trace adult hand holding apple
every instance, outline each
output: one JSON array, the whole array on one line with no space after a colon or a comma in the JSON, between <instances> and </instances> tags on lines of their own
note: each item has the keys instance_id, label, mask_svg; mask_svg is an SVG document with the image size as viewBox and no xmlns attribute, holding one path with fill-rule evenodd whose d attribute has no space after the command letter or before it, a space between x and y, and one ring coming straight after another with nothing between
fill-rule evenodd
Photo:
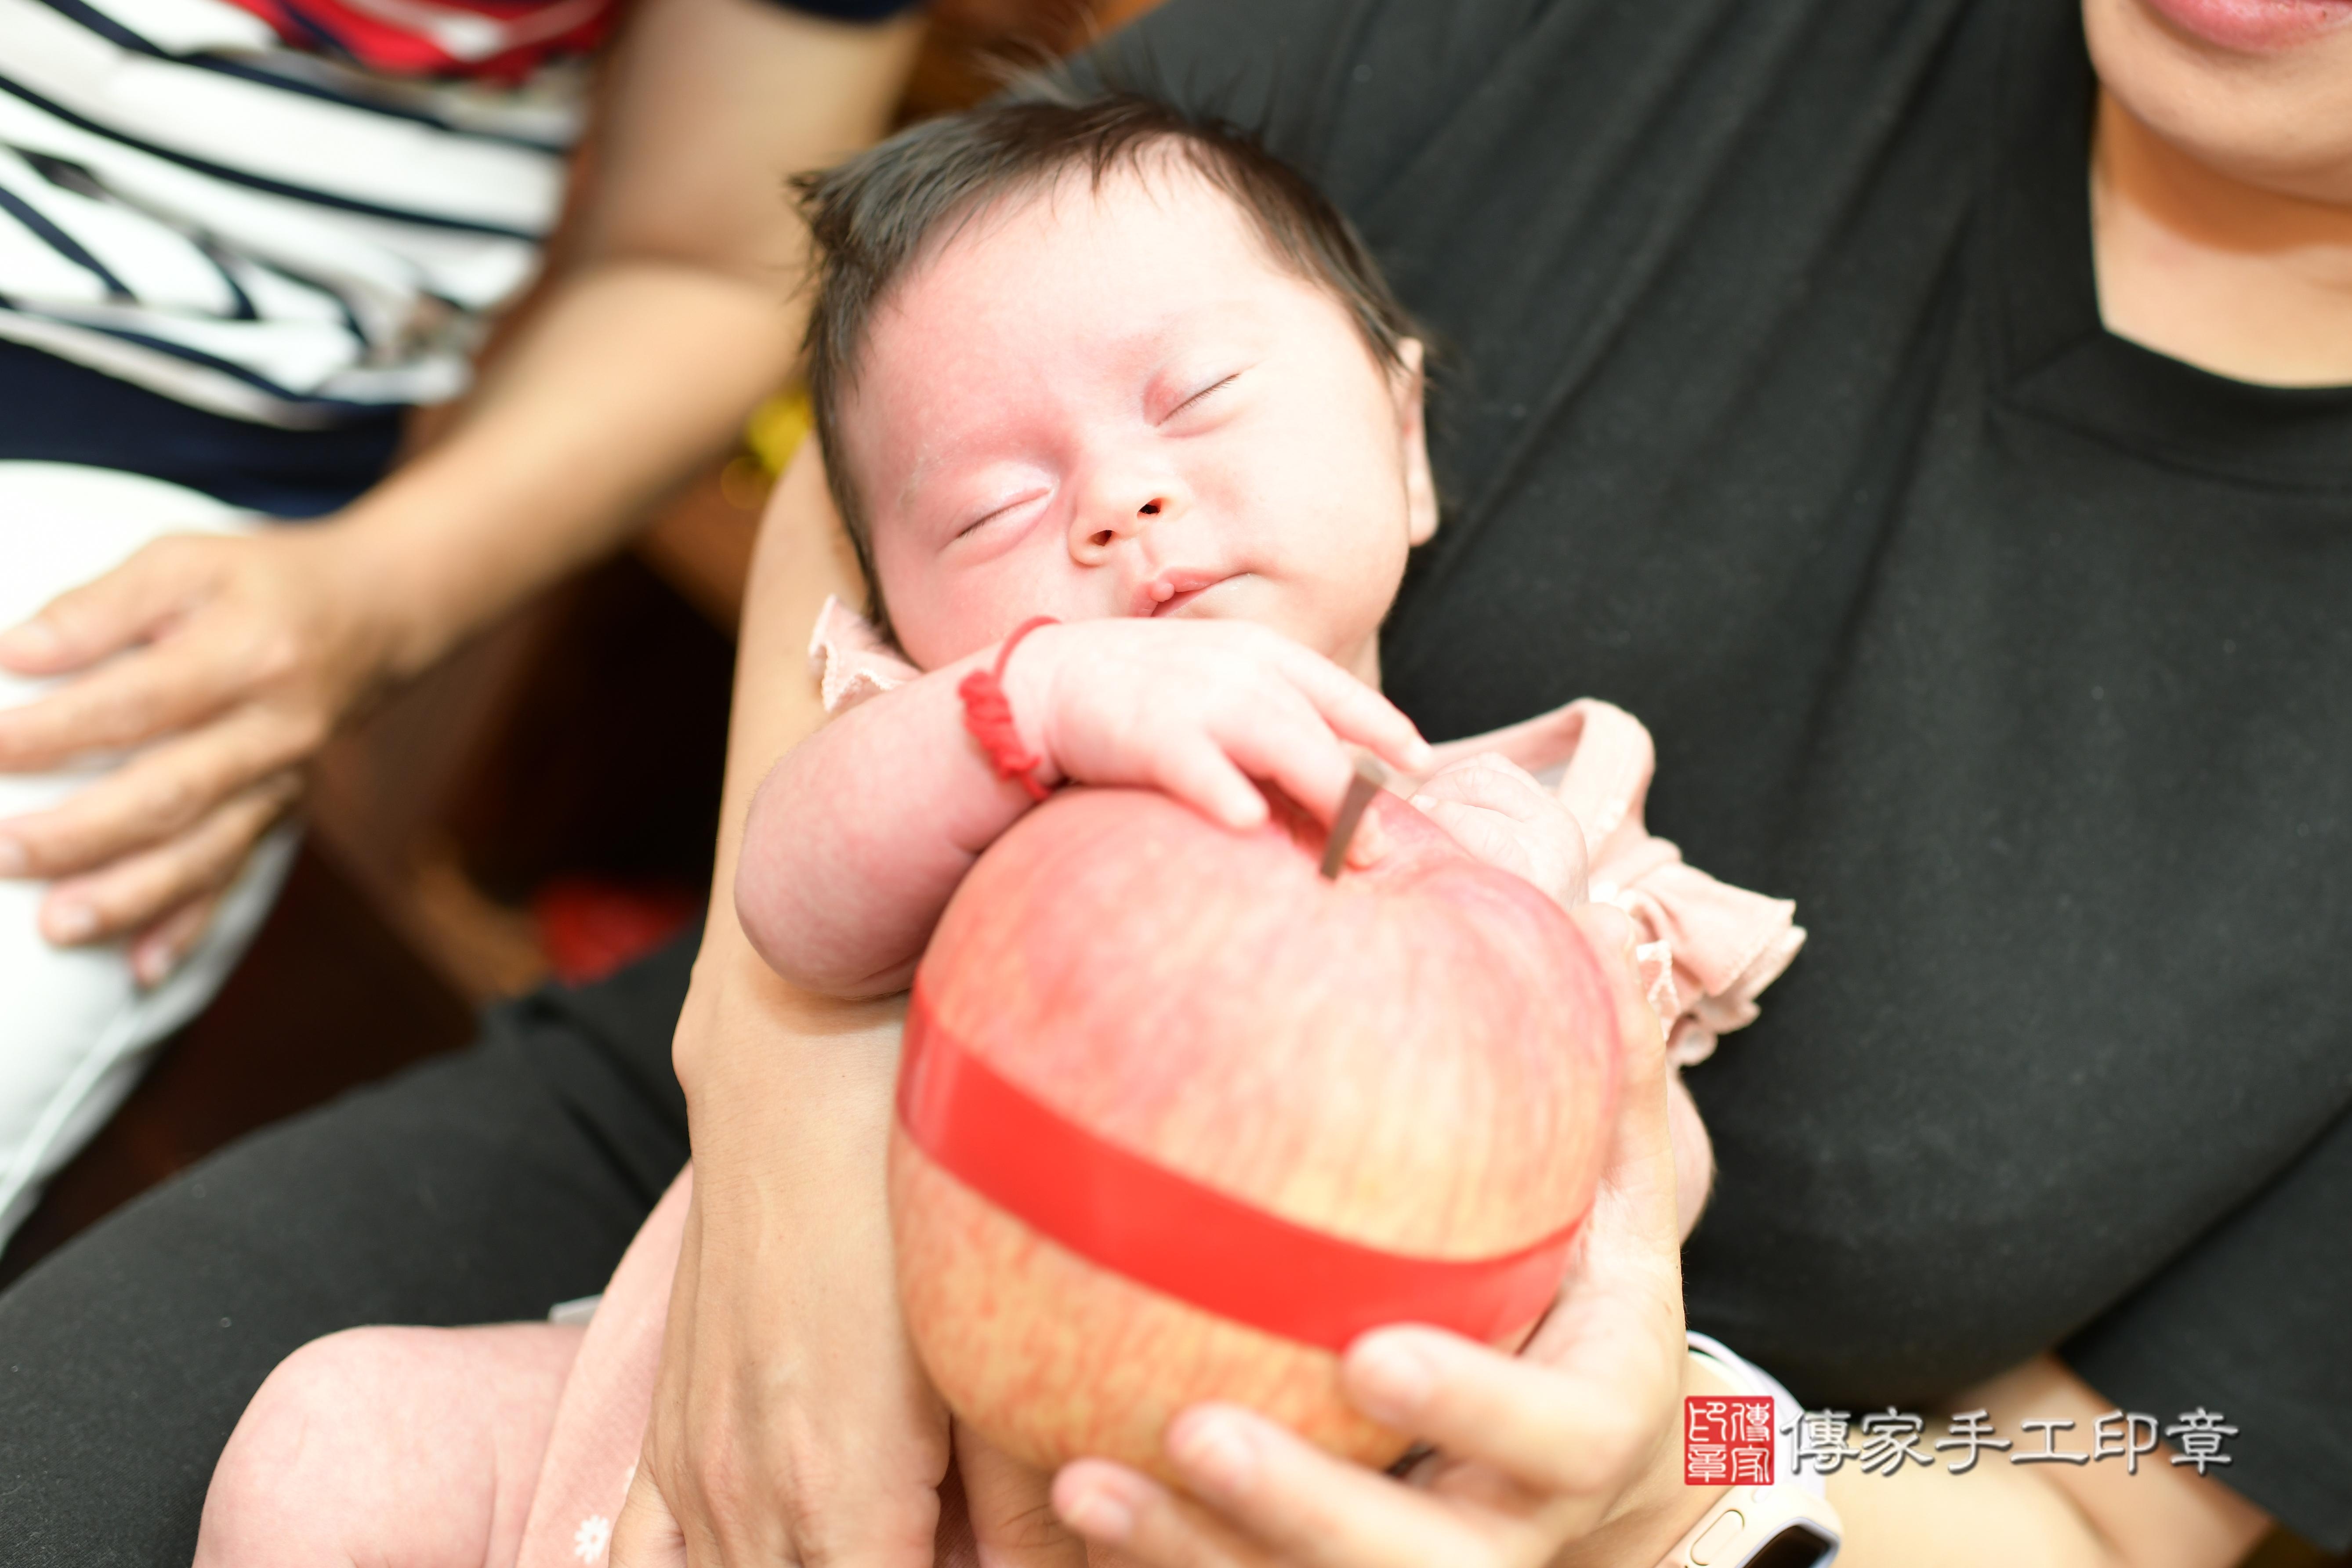
<instances>
[{"instance_id":1,"label":"adult hand holding apple","mask_svg":"<svg viewBox=\"0 0 2352 1568\"><path fill-rule=\"evenodd\" d=\"M1715 1494L1681 1484L1676 1416L1686 1373L1673 1155L1666 1119L1667 1070L1654 1016L1643 1000L1629 921L1609 907L1587 906L1570 914L1596 952L1608 954L1620 1085L1603 1168L1566 1284L1549 1315L1517 1358L1458 1336L1412 1325L1381 1329L1355 1340L1340 1361L1342 1391L1366 1416L1433 1445L1440 1451L1401 1481L1335 1458L1273 1422L1233 1405L1195 1405L1168 1426L1165 1459L1181 1491L1119 1462L1090 1458L1063 1467L1052 1487L1055 1510L1089 1541L1151 1568L1528 1568L1544 1563L1646 1566L1658 1561Z\"/></svg>"},{"instance_id":2,"label":"adult hand holding apple","mask_svg":"<svg viewBox=\"0 0 2352 1568\"><path fill-rule=\"evenodd\" d=\"M1442 1323L1489 1343L1516 1348L1550 1305L1598 1176L1615 1074L1613 1010L1601 958L1544 892L1468 855L1437 825L1392 795L1371 801L1385 847L1367 867L1333 879L1321 876L1323 829L1278 796L1267 827L1235 835L1155 791L1077 790L1024 819L982 857L943 917L915 982L892 1151L893 1215L904 1308L916 1346L956 1414L1034 1465L1105 1452L1158 1469L1163 1426L1181 1405L1207 1395L1243 1401L1339 1454L1381 1465L1406 1443L1339 1397L1336 1354L1364 1331L1396 1320Z\"/></svg>"}]
</instances>

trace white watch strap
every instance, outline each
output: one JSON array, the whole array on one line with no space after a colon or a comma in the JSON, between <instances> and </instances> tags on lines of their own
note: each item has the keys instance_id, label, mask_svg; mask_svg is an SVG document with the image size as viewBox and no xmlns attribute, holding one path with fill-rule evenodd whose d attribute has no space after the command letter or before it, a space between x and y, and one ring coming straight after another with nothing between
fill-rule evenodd
<instances>
[{"instance_id":1,"label":"white watch strap","mask_svg":"<svg viewBox=\"0 0 2352 1568\"><path fill-rule=\"evenodd\" d=\"M1727 1382L1751 1394L1769 1394L1775 1400L1775 1442L1776 1484L1799 1488L1815 1497L1825 1496L1823 1478L1815 1471L1800 1471L1796 1465L1798 1426L1803 1414L1801 1406L1779 1381L1709 1336L1692 1330L1685 1334L1689 1351L1715 1367Z\"/></svg>"}]
</instances>

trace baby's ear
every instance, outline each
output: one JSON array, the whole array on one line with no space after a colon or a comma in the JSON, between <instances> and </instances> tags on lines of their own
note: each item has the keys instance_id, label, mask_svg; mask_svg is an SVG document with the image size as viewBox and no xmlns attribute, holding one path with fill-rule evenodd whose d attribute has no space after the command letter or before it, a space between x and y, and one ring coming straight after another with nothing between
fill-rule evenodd
<instances>
[{"instance_id":1,"label":"baby's ear","mask_svg":"<svg viewBox=\"0 0 2352 1568\"><path fill-rule=\"evenodd\" d=\"M1408 506L1409 542L1414 546L1425 543L1433 536L1439 522L1438 504L1427 448L1424 412L1425 350L1421 339L1406 337L1397 344L1397 362L1389 374L1397 411Z\"/></svg>"}]
</instances>

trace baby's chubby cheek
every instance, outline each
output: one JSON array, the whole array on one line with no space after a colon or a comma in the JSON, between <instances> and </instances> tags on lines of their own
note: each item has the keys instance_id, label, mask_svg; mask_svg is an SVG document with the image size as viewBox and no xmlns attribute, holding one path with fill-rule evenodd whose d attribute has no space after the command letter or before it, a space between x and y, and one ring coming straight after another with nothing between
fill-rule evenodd
<instances>
[{"instance_id":1,"label":"baby's chubby cheek","mask_svg":"<svg viewBox=\"0 0 2352 1568\"><path fill-rule=\"evenodd\" d=\"M958 569L917 548L908 548L877 530L874 555L894 634L902 650L920 669L935 669L998 642L1024 621L1041 615L1063 621L1083 621L1107 613L1102 608L1066 591L1070 585L1049 572L1024 571L1019 559Z\"/></svg>"}]
</instances>

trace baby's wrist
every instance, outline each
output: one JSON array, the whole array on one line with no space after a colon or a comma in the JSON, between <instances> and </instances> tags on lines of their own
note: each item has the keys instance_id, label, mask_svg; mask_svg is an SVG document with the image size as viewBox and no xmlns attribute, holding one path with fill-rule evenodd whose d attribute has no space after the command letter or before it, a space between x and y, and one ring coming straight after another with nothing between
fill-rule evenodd
<instances>
[{"instance_id":1,"label":"baby's wrist","mask_svg":"<svg viewBox=\"0 0 2352 1568\"><path fill-rule=\"evenodd\" d=\"M1034 761L1028 774L1041 787L1050 789L1064 782L1066 774L1056 756L1052 721L1060 689L1058 675L1062 658L1067 649L1068 628L1057 623L1039 626L1023 637L1003 664L999 681L1005 697L1021 750Z\"/></svg>"}]
</instances>

